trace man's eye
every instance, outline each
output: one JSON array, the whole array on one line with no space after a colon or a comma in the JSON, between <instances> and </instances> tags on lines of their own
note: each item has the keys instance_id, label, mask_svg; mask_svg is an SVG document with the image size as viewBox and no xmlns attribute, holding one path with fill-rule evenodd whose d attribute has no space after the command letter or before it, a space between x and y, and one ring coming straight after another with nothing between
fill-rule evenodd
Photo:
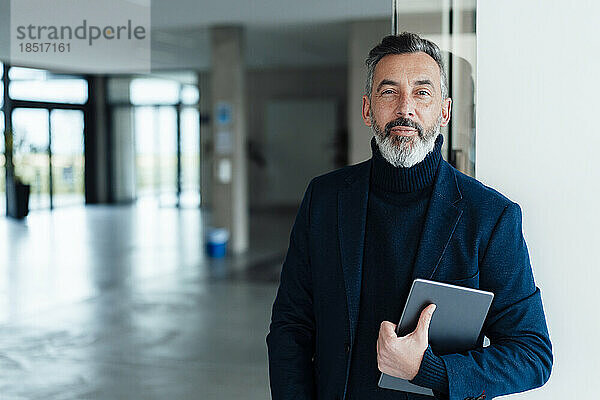
<instances>
[{"instance_id":1,"label":"man's eye","mask_svg":"<svg viewBox=\"0 0 600 400\"><path fill-rule=\"evenodd\" d=\"M427 91L423 90L416 92L420 95L429 95L429 93Z\"/></svg>"},{"instance_id":2,"label":"man's eye","mask_svg":"<svg viewBox=\"0 0 600 400\"><path fill-rule=\"evenodd\" d=\"M382 95L388 94L392 94L394 93L393 90L389 89L382 91Z\"/></svg>"}]
</instances>

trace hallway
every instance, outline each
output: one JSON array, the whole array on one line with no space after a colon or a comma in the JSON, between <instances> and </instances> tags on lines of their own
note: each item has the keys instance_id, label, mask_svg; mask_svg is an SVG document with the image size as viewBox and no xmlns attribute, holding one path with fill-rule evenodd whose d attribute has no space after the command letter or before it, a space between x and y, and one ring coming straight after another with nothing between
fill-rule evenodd
<instances>
[{"instance_id":1,"label":"hallway","mask_svg":"<svg viewBox=\"0 0 600 400\"><path fill-rule=\"evenodd\" d=\"M244 256L213 260L203 257L202 213L198 210L139 206L93 206L32 213L23 224L7 219L0 220L0 234L4 239L0 245L0 369L0 390L3 399L166 399L226 399L230 398L263 399L269 398L266 346L265 341L280 263L286 247L293 216L252 215L251 250Z\"/></svg>"}]
</instances>

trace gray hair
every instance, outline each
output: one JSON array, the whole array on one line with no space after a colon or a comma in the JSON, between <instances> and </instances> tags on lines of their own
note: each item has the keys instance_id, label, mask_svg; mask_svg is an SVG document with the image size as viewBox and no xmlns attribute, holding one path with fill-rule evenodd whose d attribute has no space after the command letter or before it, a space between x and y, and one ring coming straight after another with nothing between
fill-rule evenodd
<instances>
[{"instance_id":1,"label":"gray hair","mask_svg":"<svg viewBox=\"0 0 600 400\"><path fill-rule=\"evenodd\" d=\"M432 57L438 65L440 70L440 78L442 99L446 99L448 95L448 87L447 78L440 49L436 44L413 33L404 32L398 35L390 35L383 38L381 42L371 50L365 62L367 69L367 77L365 89L369 100L371 99L375 66L385 55L423 52Z\"/></svg>"}]
</instances>

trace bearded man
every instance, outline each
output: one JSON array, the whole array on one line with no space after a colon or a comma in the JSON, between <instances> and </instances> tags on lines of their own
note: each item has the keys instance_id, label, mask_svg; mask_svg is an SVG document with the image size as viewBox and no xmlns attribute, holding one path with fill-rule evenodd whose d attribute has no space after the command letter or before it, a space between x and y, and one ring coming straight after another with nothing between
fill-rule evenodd
<instances>
[{"instance_id":1,"label":"bearded man","mask_svg":"<svg viewBox=\"0 0 600 400\"><path fill-rule=\"evenodd\" d=\"M295 221L267 336L272 399L421 399L427 396L380 388L377 384L381 371L433 390L436 397L454 400L484 399L539 387L549 379L553 358L539 289L535 284L522 231L521 208L503 195L454 169L440 156L443 139L439 129L450 122L451 106L441 54L436 44L407 32L386 37L370 52L366 62L368 72L361 116L373 132L372 159L313 179L307 189ZM495 295L476 348L460 354L436 354L428 342L428 329L436 305L425 307L415 331L400 338L394 333L413 281L417 277L490 291ZM491 341L483 347L484 335Z\"/></svg>"}]
</instances>

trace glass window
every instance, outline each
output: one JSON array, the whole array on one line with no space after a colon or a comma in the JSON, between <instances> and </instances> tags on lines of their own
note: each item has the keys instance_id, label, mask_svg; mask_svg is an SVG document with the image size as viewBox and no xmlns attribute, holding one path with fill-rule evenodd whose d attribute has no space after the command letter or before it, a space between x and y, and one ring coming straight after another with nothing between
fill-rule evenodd
<instances>
[{"instance_id":1,"label":"glass window","mask_svg":"<svg viewBox=\"0 0 600 400\"><path fill-rule=\"evenodd\" d=\"M176 82L162 79L150 78L141 78L137 79L133 79L130 84L130 97L132 105L168 104L176 104L179 100L179 84Z\"/></svg>"},{"instance_id":2,"label":"glass window","mask_svg":"<svg viewBox=\"0 0 600 400\"><path fill-rule=\"evenodd\" d=\"M83 143L84 131L84 116L82 111L74 110L52 110L51 115L51 134L53 206L85 204L84 185L84 147Z\"/></svg>"},{"instance_id":3,"label":"glass window","mask_svg":"<svg viewBox=\"0 0 600 400\"><path fill-rule=\"evenodd\" d=\"M137 197L158 196L161 205L176 205L177 156L176 139L176 109L172 106L162 106L160 107L136 107L134 112L135 132Z\"/></svg>"},{"instance_id":4,"label":"glass window","mask_svg":"<svg viewBox=\"0 0 600 400\"><path fill-rule=\"evenodd\" d=\"M198 87L191 85L185 85L182 87L181 94L181 102L184 104L197 104L199 99L199 92Z\"/></svg>"},{"instance_id":5,"label":"glass window","mask_svg":"<svg viewBox=\"0 0 600 400\"><path fill-rule=\"evenodd\" d=\"M87 81L81 78L64 75L56 75L44 70L15 67L9 69L9 93L12 99L30 101L42 101L75 104L83 104L87 101L88 95L88 90Z\"/></svg>"},{"instance_id":6,"label":"glass window","mask_svg":"<svg viewBox=\"0 0 600 400\"><path fill-rule=\"evenodd\" d=\"M5 148L4 135L5 122L4 117L4 111L0 112L0 131L2 134L0 142L0 151L2 154L3 156Z\"/></svg>"},{"instance_id":7,"label":"glass window","mask_svg":"<svg viewBox=\"0 0 600 400\"><path fill-rule=\"evenodd\" d=\"M188 207L196 207L200 205L200 162L199 113L196 107L200 97L198 87L189 79L184 82L166 77L135 77L128 82L114 78L109 79L109 99L116 110L126 107L133 111L134 121L135 164L136 196L139 204L159 204L163 206L182 205ZM177 138L178 119L176 114L180 110L181 153L178 160ZM181 163L181 192L178 197L177 187L178 179L178 161ZM186 105L179 110L178 104Z\"/></svg>"},{"instance_id":8,"label":"glass window","mask_svg":"<svg viewBox=\"0 0 600 400\"><path fill-rule=\"evenodd\" d=\"M155 115L157 125L155 133L157 135L156 140L158 144L160 179L160 205L175 205L177 202L177 142L176 116L176 111L175 107L158 107L158 115Z\"/></svg>"},{"instance_id":9,"label":"glass window","mask_svg":"<svg viewBox=\"0 0 600 400\"><path fill-rule=\"evenodd\" d=\"M135 140L136 156L136 194L138 198L155 195L155 187L158 179L155 175L154 128L153 107L136 107L134 111Z\"/></svg>"},{"instance_id":10,"label":"glass window","mask_svg":"<svg viewBox=\"0 0 600 400\"><path fill-rule=\"evenodd\" d=\"M191 207L200 205L200 144L199 121L199 114L198 110L192 107L184 107L181 112L181 174L182 189L180 203L183 206Z\"/></svg>"},{"instance_id":11,"label":"glass window","mask_svg":"<svg viewBox=\"0 0 600 400\"><path fill-rule=\"evenodd\" d=\"M0 213L5 214L5 203L6 197L5 193L6 189L5 181L6 175L6 165L4 135L5 121L4 116L4 112L0 112L0 132L2 133L0 136Z\"/></svg>"},{"instance_id":12,"label":"glass window","mask_svg":"<svg viewBox=\"0 0 600 400\"><path fill-rule=\"evenodd\" d=\"M15 174L25 183L31 185L30 203L28 207L32 210L36 209L49 208L50 204L50 192L49 185L50 181L48 147L49 143L48 126L49 121L47 109L34 109L16 108L12 114L14 143L13 148L13 159L15 166Z\"/></svg>"},{"instance_id":13,"label":"glass window","mask_svg":"<svg viewBox=\"0 0 600 400\"><path fill-rule=\"evenodd\" d=\"M0 82L0 107L2 107L4 103L4 86L2 82ZM0 80L2 79L4 70L3 65L0 61Z\"/></svg>"},{"instance_id":14,"label":"glass window","mask_svg":"<svg viewBox=\"0 0 600 400\"><path fill-rule=\"evenodd\" d=\"M440 130L445 138L442 150L443 157L462 172L471 176L475 176L475 151L476 73L477 69L476 44L476 2L472 0L454 0L449 3L438 1L430 2L432 14L439 18L439 24L432 18L415 18L416 14L407 11L412 2L407 0L393 0L393 7L395 14L393 24L398 32L404 31L406 26L410 26L410 30L421 33L421 36L434 42L440 47L444 58L448 82L449 95L452 99L452 110L450 124Z\"/></svg>"}]
</instances>

